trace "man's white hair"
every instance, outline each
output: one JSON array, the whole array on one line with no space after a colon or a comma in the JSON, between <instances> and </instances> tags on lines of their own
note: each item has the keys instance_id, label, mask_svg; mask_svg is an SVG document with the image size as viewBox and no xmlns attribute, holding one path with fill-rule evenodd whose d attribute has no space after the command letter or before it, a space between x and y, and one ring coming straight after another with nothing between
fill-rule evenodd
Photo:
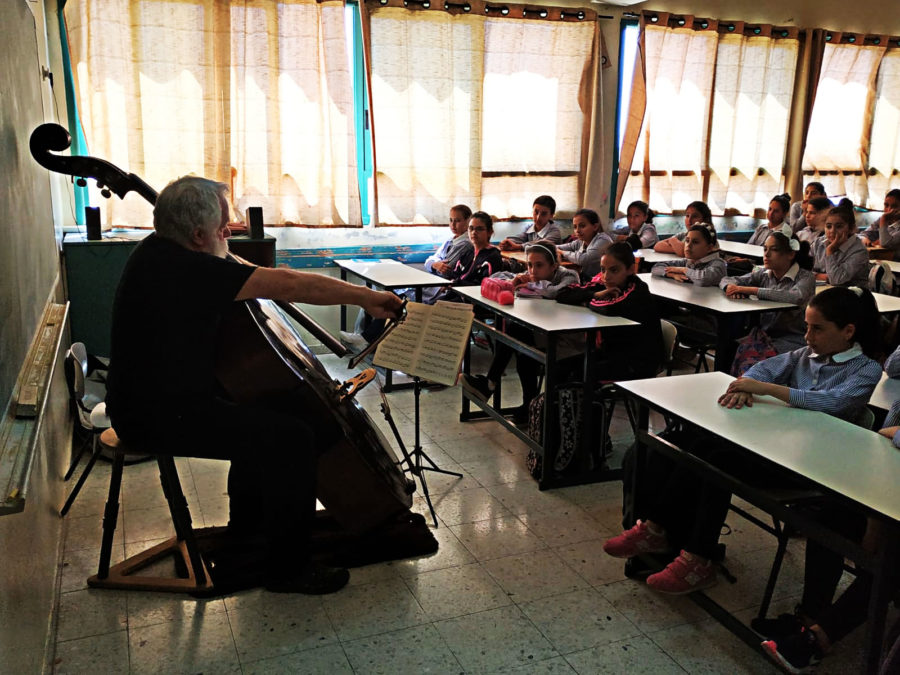
<instances>
[{"instance_id":1,"label":"man's white hair","mask_svg":"<svg viewBox=\"0 0 900 675\"><path fill-rule=\"evenodd\" d=\"M183 176L171 182L159 193L154 210L154 227L158 234L184 245L190 243L194 230L198 228L207 231L217 228L221 224L222 213L220 199L228 193L228 186L223 183L196 176Z\"/></svg>"}]
</instances>

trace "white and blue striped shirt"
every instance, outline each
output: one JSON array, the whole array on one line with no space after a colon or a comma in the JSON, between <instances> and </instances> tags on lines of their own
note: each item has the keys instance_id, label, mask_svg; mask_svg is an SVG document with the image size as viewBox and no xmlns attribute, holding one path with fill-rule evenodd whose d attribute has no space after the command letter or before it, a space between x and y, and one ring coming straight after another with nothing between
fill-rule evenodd
<instances>
[{"instance_id":1,"label":"white and blue striped shirt","mask_svg":"<svg viewBox=\"0 0 900 675\"><path fill-rule=\"evenodd\" d=\"M857 342L849 350L824 357L815 354L809 346L772 357L756 364L743 375L758 381L788 386L790 390L789 402L792 407L821 411L848 420L853 420L867 403L881 376L881 366L875 361L864 355Z\"/></svg>"}]
</instances>

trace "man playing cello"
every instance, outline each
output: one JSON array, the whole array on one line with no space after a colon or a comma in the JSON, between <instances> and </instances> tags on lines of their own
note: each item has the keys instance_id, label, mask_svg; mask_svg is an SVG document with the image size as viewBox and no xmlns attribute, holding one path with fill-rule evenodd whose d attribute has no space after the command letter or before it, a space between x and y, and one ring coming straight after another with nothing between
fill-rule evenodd
<instances>
[{"instance_id":1,"label":"man playing cello","mask_svg":"<svg viewBox=\"0 0 900 675\"><path fill-rule=\"evenodd\" d=\"M317 274L244 265L227 259L228 216L227 185L188 175L171 182L159 195L154 208L154 232L141 243L130 257L118 287L113 312L111 359L108 383L107 409L116 432L123 440L177 455L232 460L227 484L230 498L229 529L237 534L262 532L267 540L265 582L270 591L317 594L335 592L348 583L349 571L324 566L310 559L308 543L315 508L317 456L331 445L338 430L318 422L312 406L290 397L241 405L229 400L215 379L216 349L221 318L238 301L256 298L321 305L354 304L376 317L394 318L402 303L393 293L375 291Z\"/></svg>"}]
</instances>

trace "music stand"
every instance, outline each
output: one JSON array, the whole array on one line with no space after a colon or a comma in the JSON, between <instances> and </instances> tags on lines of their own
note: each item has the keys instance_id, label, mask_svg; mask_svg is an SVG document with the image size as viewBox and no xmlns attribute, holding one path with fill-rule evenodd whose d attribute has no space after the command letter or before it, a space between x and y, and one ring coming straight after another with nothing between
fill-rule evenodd
<instances>
[{"instance_id":1,"label":"music stand","mask_svg":"<svg viewBox=\"0 0 900 675\"><path fill-rule=\"evenodd\" d=\"M382 400L382 411L396 439L404 459L397 463L403 471L408 472L418 479L433 519L435 527L439 527L435 510L431 500L424 472L430 471L463 478L461 473L441 469L423 449L420 442L420 408L421 378L413 373L406 373L413 376L414 390L414 445L411 454L407 449L400 433L393 419L384 389L380 387L380 392ZM364 358L373 352L379 343L406 319L406 301L405 299L399 317L390 321L381 335L364 350L350 359L349 365L353 369ZM423 465L423 460L428 463Z\"/></svg>"}]
</instances>

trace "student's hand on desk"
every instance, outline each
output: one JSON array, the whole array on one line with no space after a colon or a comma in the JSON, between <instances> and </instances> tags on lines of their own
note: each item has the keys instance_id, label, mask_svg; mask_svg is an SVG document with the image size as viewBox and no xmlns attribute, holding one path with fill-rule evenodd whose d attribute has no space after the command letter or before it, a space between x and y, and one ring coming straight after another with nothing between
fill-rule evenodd
<instances>
[{"instance_id":1,"label":"student's hand on desk","mask_svg":"<svg viewBox=\"0 0 900 675\"><path fill-rule=\"evenodd\" d=\"M828 278L827 273L816 273L814 278L818 281L823 281L827 282Z\"/></svg>"},{"instance_id":2,"label":"student's hand on desk","mask_svg":"<svg viewBox=\"0 0 900 675\"><path fill-rule=\"evenodd\" d=\"M517 288L528 283L533 281L532 275L528 273L523 273L515 276L512 280L513 285Z\"/></svg>"},{"instance_id":3,"label":"student's hand on desk","mask_svg":"<svg viewBox=\"0 0 900 675\"><path fill-rule=\"evenodd\" d=\"M897 431L900 431L900 426L892 426L890 427L886 427L879 430L878 433L892 440Z\"/></svg>"},{"instance_id":4,"label":"student's hand on desk","mask_svg":"<svg viewBox=\"0 0 900 675\"><path fill-rule=\"evenodd\" d=\"M681 282L689 281L686 273L686 269L683 267L667 267L665 276L672 279Z\"/></svg>"},{"instance_id":5,"label":"student's hand on desk","mask_svg":"<svg viewBox=\"0 0 900 675\"><path fill-rule=\"evenodd\" d=\"M449 273L451 269L449 265L442 261L437 261L432 264L432 269L436 271L441 275L445 275Z\"/></svg>"},{"instance_id":6,"label":"student's hand on desk","mask_svg":"<svg viewBox=\"0 0 900 675\"><path fill-rule=\"evenodd\" d=\"M753 399L752 394L745 392L735 392L725 391L727 392L718 398L719 405L732 409L739 409L745 406L752 407Z\"/></svg>"},{"instance_id":7,"label":"student's hand on desk","mask_svg":"<svg viewBox=\"0 0 900 675\"><path fill-rule=\"evenodd\" d=\"M362 306L364 310L375 318L394 318L398 317L403 304L401 298L394 294L388 291L372 291Z\"/></svg>"},{"instance_id":8,"label":"student's hand on desk","mask_svg":"<svg viewBox=\"0 0 900 675\"><path fill-rule=\"evenodd\" d=\"M617 298L621 295L621 290L618 288L608 288L604 290L599 291L594 294L594 299L599 300L609 300Z\"/></svg>"},{"instance_id":9,"label":"student's hand on desk","mask_svg":"<svg viewBox=\"0 0 900 675\"><path fill-rule=\"evenodd\" d=\"M737 299L745 299L754 294L757 289L753 287L741 286L733 284L728 284L724 290L727 297Z\"/></svg>"}]
</instances>

